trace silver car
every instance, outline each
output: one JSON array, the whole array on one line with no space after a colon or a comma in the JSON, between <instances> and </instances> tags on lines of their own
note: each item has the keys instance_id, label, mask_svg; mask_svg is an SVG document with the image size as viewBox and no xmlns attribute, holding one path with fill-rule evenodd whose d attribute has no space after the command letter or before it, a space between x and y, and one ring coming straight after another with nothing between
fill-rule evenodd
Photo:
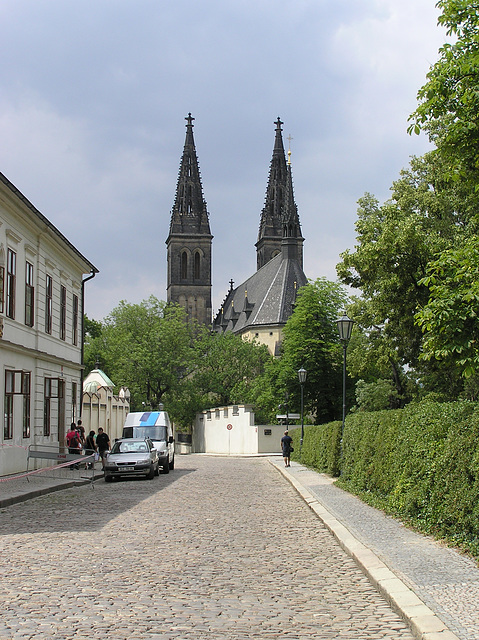
<instances>
[{"instance_id":1,"label":"silver car","mask_svg":"<svg viewBox=\"0 0 479 640\"><path fill-rule=\"evenodd\" d=\"M153 479L154 475L159 475L159 462L158 453L154 446L152 441L148 438L138 439L129 438L117 440L105 459L104 476L106 482L111 482L114 477L129 476L145 476L149 479Z\"/></svg>"}]
</instances>

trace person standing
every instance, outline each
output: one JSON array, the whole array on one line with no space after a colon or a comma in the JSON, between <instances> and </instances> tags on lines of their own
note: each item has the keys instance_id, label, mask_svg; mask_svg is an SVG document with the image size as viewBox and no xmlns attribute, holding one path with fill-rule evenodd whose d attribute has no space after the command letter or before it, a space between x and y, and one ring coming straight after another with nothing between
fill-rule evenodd
<instances>
[{"instance_id":1,"label":"person standing","mask_svg":"<svg viewBox=\"0 0 479 640\"><path fill-rule=\"evenodd\" d=\"M82 452L82 446L79 433L74 427L74 423L72 423L71 431L67 435L68 453L73 455L80 456ZM70 469L79 469L79 465L76 463L71 465L70 464Z\"/></svg>"},{"instance_id":2,"label":"person standing","mask_svg":"<svg viewBox=\"0 0 479 640\"><path fill-rule=\"evenodd\" d=\"M90 456L95 454L97 450L97 446L95 442L95 431L91 430L86 438L84 448L86 456ZM93 457L88 463L86 468L92 469L94 465Z\"/></svg>"},{"instance_id":3,"label":"person standing","mask_svg":"<svg viewBox=\"0 0 479 640\"><path fill-rule=\"evenodd\" d=\"M285 467L290 467L290 456L292 448L291 444L293 440L289 435L288 430L285 430L284 434L281 440L282 453L285 464Z\"/></svg>"},{"instance_id":4,"label":"person standing","mask_svg":"<svg viewBox=\"0 0 479 640\"><path fill-rule=\"evenodd\" d=\"M104 431L102 427L99 427L98 432L96 439L96 443L101 461L102 461L102 467L106 466L105 465L105 461L106 453L110 447L110 442L109 437Z\"/></svg>"},{"instance_id":5,"label":"person standing","mask_svg":"<svg viewBox=\"0 0 479 640\"><path fill-rule=\"evenodd\" d=\"M70 443L73 438L77 435L76 425L75 422L72 422L69 430L66 435L66 445L69 449L70 447Z\"/></svg>"},{"instance_id":6,"label":"person standing","mask_svg":"<svg viewBox=\"0 0 479 640\"><path fill-rule=\"evenodd\" d=\"M77 422L77 429L79 433L80 436L80 440L83 446L85 443L85 429L82 424L82 420L80 418Z\"/></svg>"}]
</instances>

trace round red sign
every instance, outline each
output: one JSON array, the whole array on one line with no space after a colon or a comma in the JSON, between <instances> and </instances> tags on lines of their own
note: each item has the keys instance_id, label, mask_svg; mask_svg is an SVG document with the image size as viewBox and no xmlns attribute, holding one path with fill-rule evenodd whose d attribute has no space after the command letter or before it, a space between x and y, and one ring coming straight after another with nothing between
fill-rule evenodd
<instances>
[{"instance_id":1,"label":"round red sign","mask_svg":"<svg viewBox=\"0 0 479 640\"><path fill-rule=\"evenodd\" d=\"M233 427L232 424L228 424L227 427L228 430L232 430Z\"/></svg>"}]
</instances>

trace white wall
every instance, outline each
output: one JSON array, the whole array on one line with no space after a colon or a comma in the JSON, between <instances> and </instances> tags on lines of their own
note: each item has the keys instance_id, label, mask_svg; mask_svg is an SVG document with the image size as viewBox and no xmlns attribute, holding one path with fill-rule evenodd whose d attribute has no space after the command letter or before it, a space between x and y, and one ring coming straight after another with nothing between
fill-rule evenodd
<instances>
[{"instance_id":1,"label":"white wall","mask_svg":"<svg viewBox=\"0 0 479 640\"><path fill-rule=\"evenodd\" d=\"M237 405L210 409L197 414L193 428L193 444L192 448L194 453L204 453L230 455L278 454L282 452L280 442L286 428L281 425L256 425L254 413L251 405ZM298 427L290 427L291 430Z\"/></svg>"}]
</instances>

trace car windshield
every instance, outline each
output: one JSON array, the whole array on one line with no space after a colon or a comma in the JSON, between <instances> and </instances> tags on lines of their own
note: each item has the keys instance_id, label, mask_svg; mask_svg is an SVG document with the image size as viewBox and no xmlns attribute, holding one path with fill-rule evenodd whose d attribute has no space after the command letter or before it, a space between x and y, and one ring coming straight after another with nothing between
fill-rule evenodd
<instances>
[{"instance_id":1,"label":"car windshield","mask_svg":"<svg viewBox=\"0 0 479 640\"><path fill-rule=\"evenodd\" d=\"M123 438L148 438L154 441L166 441L166 426L129 426L123 428Z\"/></svg>"},{"instance_id":2,"label":"car windshield","mask_svg":"<svg viewBox=\"0 0 479 640\"><path fill-rule=\"evenodd\" d=\"M117 441L113 446L111 452L112 454L135 453L149 453L149 448L147 442L143 441Z\"/></svg>"}]
</instances>

